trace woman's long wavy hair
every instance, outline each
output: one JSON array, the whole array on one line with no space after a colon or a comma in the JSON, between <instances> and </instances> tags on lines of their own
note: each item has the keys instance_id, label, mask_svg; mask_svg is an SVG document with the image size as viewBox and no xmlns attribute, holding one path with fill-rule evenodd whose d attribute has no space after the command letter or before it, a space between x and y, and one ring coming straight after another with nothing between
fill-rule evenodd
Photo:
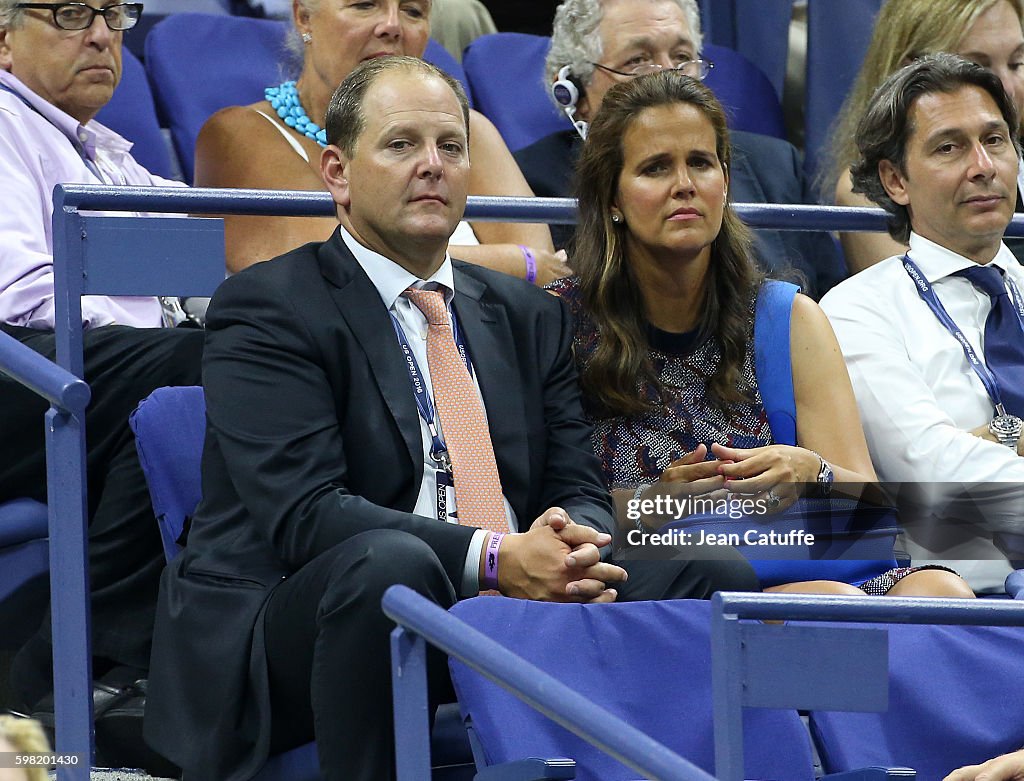
<instances>
[{"instance_id":1,"label":"woman's long wavy hair","mask_svg":"<svg viewBox=\"0 0 1024 781\"><path fill-rule=\"evenodd\" d=\"M726 171L732 156L723 108L710 90L700 82L674 71L664 71L614 85L607 93L592 124L577 167L576 194L579 200L579 218L573 265L580 279L583 302L601 334L597 349L580 376L584 393L600 414L634 416L650 411L659 401L638 393L638 381L655 389L659 398L664 399L666 390L650 362L644 299L625 249L626 224L611 221L611 212L624 162L622 140L635 119L646 109L675 104L693 105L708 119L715 131L717 157ZM722 357L709 382L712 397L722 406L750 399L750 389L743 386L741 374L747 346L750 302L762 279L751 259L751 235L726 200L721 228L710 248L711 256L698 325L698 340L716 339Z\"/></svg>"}]
</instances>

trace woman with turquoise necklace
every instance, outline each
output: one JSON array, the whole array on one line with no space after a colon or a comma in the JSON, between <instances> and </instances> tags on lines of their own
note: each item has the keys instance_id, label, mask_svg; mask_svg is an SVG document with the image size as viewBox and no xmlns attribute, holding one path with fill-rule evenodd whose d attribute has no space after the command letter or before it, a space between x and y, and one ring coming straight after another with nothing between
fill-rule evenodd
<instances>
[{"instance_id":1,"label":"woman with turquoise necklace","mask_svg":"<svg viewBox=\"0 0 1024 781\"><path fill-rule=\"evenodd\" d=\"M210 117L197 139L195 180L196 186L304 190L323 190L318 166L325 135L320 127L333 90L363 59L390 54L422 56L430 34L429 19L432 0L293 0L293 49L302 61L302 71L296 80L268 86L264 102L227 108ZM463 223L450 242L453 256L496 269L542 284L570 273L563 252L554 252L547 225L476 223L471 227ZM306 242L327 240L337 223L333 218L259 217L226 217L227 264L232 272L283 253ZM472 112L470 126L472 172L469 193L476 195L533 195L494 125L477 112Z\"/></svg>"}]
</instances>

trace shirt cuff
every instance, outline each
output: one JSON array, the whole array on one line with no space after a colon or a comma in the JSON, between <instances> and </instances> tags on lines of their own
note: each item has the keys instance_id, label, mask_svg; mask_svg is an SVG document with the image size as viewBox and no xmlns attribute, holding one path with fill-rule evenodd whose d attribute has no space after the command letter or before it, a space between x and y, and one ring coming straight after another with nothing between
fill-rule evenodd
<instances>
[{"instance_id":1,"label":"shirt cuff","mask_svg":"<svg viewBox=\"0 0 1024 781\"><path fill-rule=\"evenodd\" d=\"M467 554L462 582L462 590L460 596L466 598L479 595L479 569L481 552L489 534L487 530L479 529L474 532Z\"/></svg>"}]
</instances>

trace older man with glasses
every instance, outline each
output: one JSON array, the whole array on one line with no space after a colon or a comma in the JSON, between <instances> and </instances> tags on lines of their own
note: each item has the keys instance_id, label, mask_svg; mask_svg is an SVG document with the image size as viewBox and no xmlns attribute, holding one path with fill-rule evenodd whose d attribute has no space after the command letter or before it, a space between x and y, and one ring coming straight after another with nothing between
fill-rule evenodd
<instances>
[{"instance_id":1,"label":"older man with glasses","mask_svg":"<svg viewBox=\"0 0 1024 781\"><path fill-rule=\"evenodd\" d=\"M5 196L0 215L0 330L51 359L55 353L51 219L53 187L59 183L177 185L150 174L130 156L131 144L93 119L111 98L122 74L122 35L140 19L142 3L99 2L29 3L0 0L0 190ZM202 331L161 327L175 324L178 312L155 298L91 296L82 301L85 353L85 378L93 388L93 401L86 416L89 506L89 540L97 733L102 751L104 714L140 695L131 685L146 675L158 578L162 565L161 547L127 418L140 399L158 386L199 384ZM0 374L0 501L27 496L45 501L45 465L42 420L46 402ZM18 654L12 670L12 684L23 708L51 722L49 634L44 627Z\"/></svg>"},{"instance_id":2,"label":"older man with glasses","mask_svg":"<svg viewBox=\"0 0 1024 781\"><path fill-rule=\"evenodd\" d=\"M700 16L696 0L565 0L556 11L546 71L554 103L569 116L565 130L548 136L514 154L533 191L539 196L560 197L571 195L572 172L589 122L599 109L606 91L623 80L670 67L703 81L714 64L701 56ZM809 200L796 150L784 140L732 130L733 164L730 174L730 199L735 202L776 203L801 203ZM762 268L775 276L793 267L806 277L807 293L818 298L846 274L832 238L825 233L756 230L756 255ZM563 247L571 238L571 227L551 226L556 246Z\"/></svg>"}]
</instances>

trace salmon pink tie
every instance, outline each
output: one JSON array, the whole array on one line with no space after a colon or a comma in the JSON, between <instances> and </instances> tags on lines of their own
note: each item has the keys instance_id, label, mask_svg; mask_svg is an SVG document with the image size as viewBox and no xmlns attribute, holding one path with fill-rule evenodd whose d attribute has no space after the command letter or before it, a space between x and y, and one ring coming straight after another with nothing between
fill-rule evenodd
<instances>
[{"instance_id":1,"label":"salmon pink tie","mask_svg":"<svg viewBox=\"0 0 1024 781\"><path fill-rule=\"evenodd\" d=\"M457 513L460 524L507 534L509 530L493 448L480 396L455 342L442 291L409 288L404 293L428 320L427 355L434 400L441 423L442 432L452 463Z\"/></svg>"}]
</instances>

